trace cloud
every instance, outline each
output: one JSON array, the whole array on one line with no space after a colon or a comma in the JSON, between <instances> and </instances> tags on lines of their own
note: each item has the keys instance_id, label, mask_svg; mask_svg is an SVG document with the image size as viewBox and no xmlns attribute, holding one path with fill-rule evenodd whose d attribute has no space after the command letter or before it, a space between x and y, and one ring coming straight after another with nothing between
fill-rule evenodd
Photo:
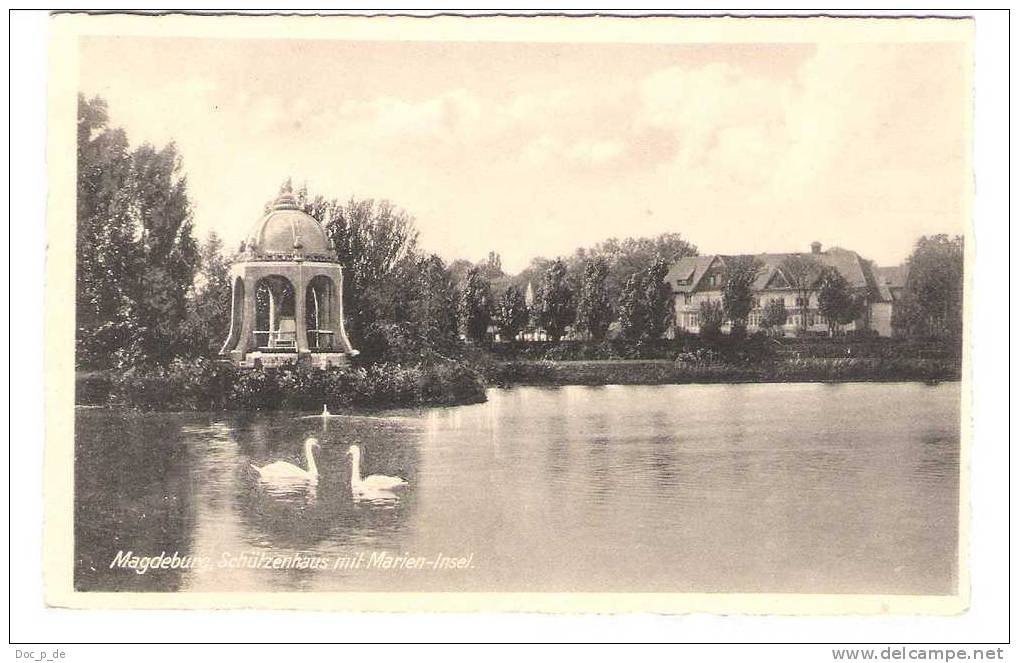
<instances>
[{"instance_id":1,"label":"cloud","mask_svg":"<svg viewBox=\"0 0 1019 663\"><path fill-rule=\"evenodd\" d=\"M447 257L481 257L491 248L501 249L511 270L536 254L554 255L614 235L681 231L706 250L787 250L815 239L845 245L872 255L902 255L920 232L959 227L963 199L965 80L959 49L946 45L886 45L860 44L801 49L781 67L771 67L767 47L741 59L723 50L695 58L663 51L648 66L585 78L523 68L516 75L492 80L434 73L430 80L391 83L392 72L371 69L371 60L281 89L280 78L270 86L203 59L196 71L151 76L152 66L120 59L105 68L90 70L93 90L107 97L114 123L123 125L133 143L177 141L185 161L199 229L215 228L230 241L244 236L265 201L289 174L322 194L387 197L416 215L425 240Z\"/></svg>"}]
</instances>

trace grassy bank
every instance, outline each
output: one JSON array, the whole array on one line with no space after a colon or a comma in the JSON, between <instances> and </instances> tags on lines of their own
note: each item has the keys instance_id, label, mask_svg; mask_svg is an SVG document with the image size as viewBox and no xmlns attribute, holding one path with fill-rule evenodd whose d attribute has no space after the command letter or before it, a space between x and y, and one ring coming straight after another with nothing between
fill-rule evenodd
<instances>
[{"instance_id":1,"label":"grassy bank","mask_svg":"<svg viewBox=\"0 0 1019 663\"><path fill-rule=\"evenodd\" d=\"M486 384L480 373L462 363L454 362L425 365L406 365L385 363L339 369L321 369L298 365L288 365L277 368L242 370L227 362L200 359L195 361L178 361L166 367L137 367L122 372L79 372L76 382L76 403L80 405L105 405L147 410L173 411L260 410L295 410L318 411L325 405L335 412L350 407L397 407L464 404L484 401Z\"/></svg>"},{"instance_id":2,"label":"grassy bank","mask_svg":"<svg viewBox=\"0 0 1019 663\"><path fill-rule=\"evenodd\" d=\"M466 404L484 402L486 385L565 385L907 381L934 382L960 380L960 360L925 346L886 342L850 345L828 341L786 344L757 339L748 343L712 346L673 342L631 352L608 345L575 344L549 348L532 347L505 349L473 347L458 359L415 363L376 363L342 369L316 369L302 364L244 371L227 362L204 359L174 362L167 367L137 367L125 371L79 372L76 383L76 403L83 405L104 405L163 411L270 410L277 409L319 411L325 403L333 412L352 407L373 408Z\"/></svg>"},{"instance_id":3,"label":"grassy bank","mask_svg":"<svg viewBox=\"0 0 1019 663\"><path fill-rule=\"evenodd\" d=\"M738 383L894 381L952 381L961 378L957 362L937 359L819 358L777 359L759 363L740 364L685 362L657 360L545 361L510 361L499 363L488 377L497 384L558 385Z\"/></svg>"}]
</instances>

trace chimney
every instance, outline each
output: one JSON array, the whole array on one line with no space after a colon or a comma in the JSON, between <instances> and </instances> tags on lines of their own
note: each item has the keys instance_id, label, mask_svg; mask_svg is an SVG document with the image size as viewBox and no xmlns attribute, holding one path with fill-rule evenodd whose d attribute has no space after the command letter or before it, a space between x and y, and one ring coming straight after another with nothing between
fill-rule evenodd
<instances>
[{"instance_id":1,"label":"chimney","mask_svg":"<svg viewBox=\"0 0 1019 663\"><path fill-rule=\"evenodd\" d=\"M813 241L810 245L812 254L817 255L821 253L822 246L821 242L817 241Z\"/></svg>"}]
</instances>

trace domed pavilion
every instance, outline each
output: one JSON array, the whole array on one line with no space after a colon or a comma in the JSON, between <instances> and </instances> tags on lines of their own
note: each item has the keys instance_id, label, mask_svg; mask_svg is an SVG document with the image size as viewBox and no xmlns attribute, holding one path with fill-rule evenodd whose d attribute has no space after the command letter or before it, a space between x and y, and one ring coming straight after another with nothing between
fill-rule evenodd
<instances>
[{"instance_id":1,"label":"domed pavilion","mask_svg":"<svg viewBox=\"0 0 1019 663\"><path fill-rule=\"evenodd\" d=\"M324 230L318 221L299 208L288 181L268 212L257 222L242 246L241 254L231 267L232 309L229 335L220 353L242 366L272 366L294 361L306 361L320 367L345 365L349 357L356 355L344 331L342 299L342 270Z\"/></svg>"}]
</instances>

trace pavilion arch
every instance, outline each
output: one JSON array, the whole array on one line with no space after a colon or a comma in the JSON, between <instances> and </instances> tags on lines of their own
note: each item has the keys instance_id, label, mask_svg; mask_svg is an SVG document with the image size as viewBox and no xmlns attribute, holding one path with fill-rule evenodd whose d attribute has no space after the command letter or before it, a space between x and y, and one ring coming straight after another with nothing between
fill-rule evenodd
<instances>
[{"instance_id":1,"label":"pavilion arch","mask_svg":"<svg viewBox=\"0 0 1019 663\"><path fill-rule=\"evenodd\" d=\"M240 276L235 276L232 282L230 323L228 337L223 346L221 353L225 353L237 345L239 337L242 334L245 302L245 294L244 279Z\"/></svg>"},{"instance_id":2,"label":"pavilion arch","mask_svg":"<svg viewBox=\"0 0 1019 663\"><path fill-rule=\"evenodd\" d=\"M298 341L296 318L297 311L295 289L290 279L282 275L272 274L261 278L256 281L254 289L255 304L254 347L261 349L292 351L296 350Z\"/></svg>"},{"instance_id":3,"label":"pavilion arch","mask_svg":"<svg viewBox=\"0 0 1019 663\"><path fill-rule=\"evenodd\" d=\"M339 304L337 286L332 278L323 274L319 274L310 279L306 288L305 313L309 347L313 351L332 351L340 348L338 321L339 314L338 310Z\"/></svg>"}]
</instances>

